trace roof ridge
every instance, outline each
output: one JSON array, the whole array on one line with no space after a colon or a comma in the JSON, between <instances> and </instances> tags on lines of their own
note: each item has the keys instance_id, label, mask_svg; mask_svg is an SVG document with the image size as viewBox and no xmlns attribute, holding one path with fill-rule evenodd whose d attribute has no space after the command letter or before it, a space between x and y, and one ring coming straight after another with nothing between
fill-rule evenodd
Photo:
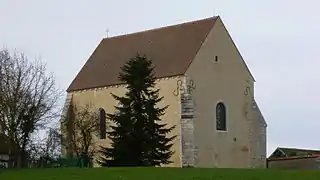
<instances>
[{"instance_id":1,"label":"roof ridge","mask_svg":"<svg viewBox=\"0 0 320 180\"><path fill-rule=\"evenodd\" d=\"M212 17L204 18L191 21L186 21L182 23L177 24L173 24L160 27L149 29L139 31L123 34L118 35L110 37L106 37L101 40L106 40L118 38L128 36L135 35L137 34L149 32L161 30L174 27L176 26L180 26L194 23L198 23L208 20L213 20L219 18L219 16L214 16Z\"/></svg>"}]
</instances>

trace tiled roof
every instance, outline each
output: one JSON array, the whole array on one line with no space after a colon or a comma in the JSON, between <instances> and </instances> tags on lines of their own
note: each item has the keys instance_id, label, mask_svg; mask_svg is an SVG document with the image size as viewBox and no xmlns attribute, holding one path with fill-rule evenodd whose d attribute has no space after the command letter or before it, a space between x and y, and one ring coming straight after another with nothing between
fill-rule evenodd
<instances>
[{"instance_id":1,"label":"tiled roof","mask_svg":"<svg viewBox=\"0 0 320 180\"><path fill-rule=\"evenodd\" d=\"M146 56L153 61L153 65L155 65L155 76L156 78L176 76L184 74L193 60L208 34L213 27L215 22L219 17L219 16L195 21L151 30L125 35L107 38L103 39L73 81L67 90L68 92L73 91L108 86L122 83L118 80L118 75L120 71L120 67L130 58L134 56L138 53Z\"/></svg>"},{"instance_id":2,"label":"tiled roof","mask_svg":"<svg viewBox=\"0 0 320 180\"><path fill-rule=\"evenodd\" d=\"M302 156L309 155L320 154L320 150L303 149L296 148L279 148L289 156Z\"/></svg>"},{"instance_id":3,"label":"tiled roof","mask_svg":"<svg viewBox=\"0 0 320 180\"><path fill-rule=\"evenodd\" d=\"M287 148L279 147L270 155L269 159L281 158L296 157L309 157L313 156L318 155L320 154L320 150L303 149L297 148Z\"/></svg>"}]
</instances>

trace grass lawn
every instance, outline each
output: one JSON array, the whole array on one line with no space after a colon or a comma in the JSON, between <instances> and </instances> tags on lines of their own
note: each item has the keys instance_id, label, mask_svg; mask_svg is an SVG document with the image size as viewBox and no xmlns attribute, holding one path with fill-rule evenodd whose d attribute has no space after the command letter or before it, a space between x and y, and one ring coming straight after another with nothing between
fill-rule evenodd
<instances>
[{"instance_id":1,"label":"grass lawn","mask_svg":"<svg viewBox=\"0 0 320 180\"><path fill-rule=\"evenodd\" d=\"M214 169L186 168L183 169L179 168L98 168L88 169L59 168L55 169L37 169L15 170L1 170L0 175L0 180L198 180L207 180L211 179L216 180L320 180L320 171L300 171L278 170L270 170L238 169Z\"/></svg>"}]
</instances>

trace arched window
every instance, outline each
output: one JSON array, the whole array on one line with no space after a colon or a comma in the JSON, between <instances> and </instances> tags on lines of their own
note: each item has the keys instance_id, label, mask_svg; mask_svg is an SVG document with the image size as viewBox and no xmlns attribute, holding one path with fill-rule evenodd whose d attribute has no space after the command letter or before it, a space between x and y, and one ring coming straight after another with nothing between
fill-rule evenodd
<instances>
[{"instance_id":1,"label":"arched window","mask_svg":"<svg viewBox=\"0 0 320 180\"><path fill-rule=\"evenodd\" d=\"M106 114L104 109L100 108L99 110L99 114L100 130L100 139L106 139Z\"/></svg>"},{"instance_id":2,"label":"arched window","mask_svg":"<svg viewBox=\"0 0 320 180\"><path fill-rule=\"evenodd\" d=\"M219 102L216 107L216 130L222 131L226 131L227 130L226 117L226 108L224 104L220 102Z\"/></svg>"}]
</instances>

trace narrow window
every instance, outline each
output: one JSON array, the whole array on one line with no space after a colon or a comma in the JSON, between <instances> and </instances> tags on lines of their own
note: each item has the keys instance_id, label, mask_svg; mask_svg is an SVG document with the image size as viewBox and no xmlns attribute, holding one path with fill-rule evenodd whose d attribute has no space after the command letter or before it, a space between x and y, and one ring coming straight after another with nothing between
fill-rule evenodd
<instances>
[{"instance_id":1,"label":"narrow window","mask_svg":"<svg viewBox=\"0 0 320 180\"><path fill-rule=\"evenodd\" d=\"M106 114L104 109L100 108L99 110L99 114L100 128L100 139L106 139Z\"/></svg>"},{"instance_id":2,"label":"narrow window","mask_svg":"<svg viewBox=\"0 0 320 180\"><path fill-rule=\"evenodd\" d=\"M216 130L222 131L226 131L227 130L226 123L226 108L224 104L220 102L220 103L217 104L216 109Z\"/></svg>"},{"instance_id":3,"label":"narrow window","mask_svg":"<svg viewBox=\"0 0 320 180\"><path fill-rule=\"evenodd\" d=\"M214 61L217 62L218 60L218 56L215 56Z\"/></svg>"}]
</instances>

